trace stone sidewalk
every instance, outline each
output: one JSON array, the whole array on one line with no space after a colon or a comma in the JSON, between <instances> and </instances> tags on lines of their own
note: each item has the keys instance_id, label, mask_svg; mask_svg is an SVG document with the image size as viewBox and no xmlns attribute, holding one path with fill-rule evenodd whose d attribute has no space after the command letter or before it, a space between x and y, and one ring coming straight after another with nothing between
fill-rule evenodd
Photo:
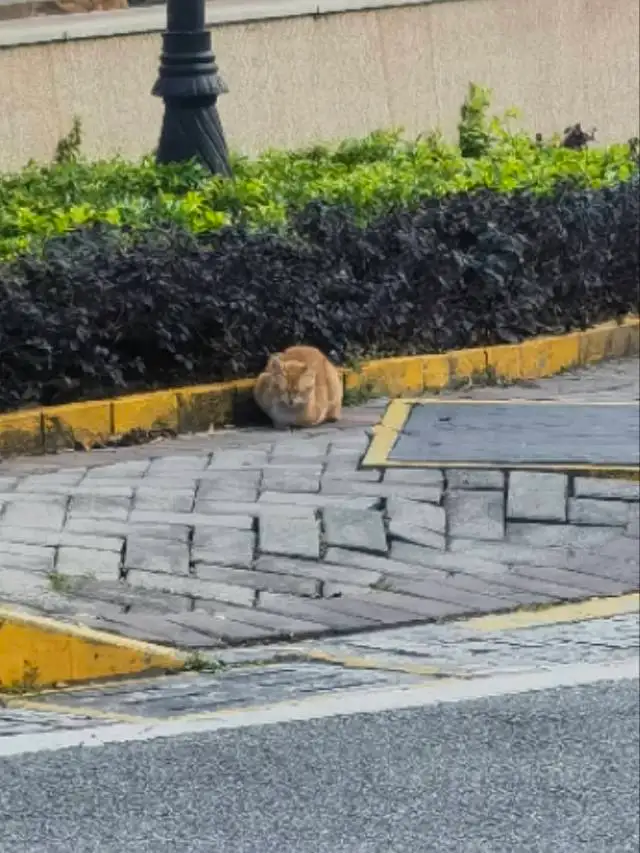
<instances>
[{"instance_id":1,"label":"stone sidewalk","mask_svg":"<svg viewBox=\"0 0 640 853\"><path fill-rule=\"evenodd\" d=\"M635 483L551 474L495 471L357 470L371 430L386 402L378 401L347 411L341 425L292 433L269 430L228 430L209 436L193 436L131 448L0 462L0 602L138 638L202 649L249 642L264 642L401 625L638 590L639 584L639 488ZM535 384L457 391L454 396L639 400L638 361L609 363Z\"/></svg>"}]
</instances>

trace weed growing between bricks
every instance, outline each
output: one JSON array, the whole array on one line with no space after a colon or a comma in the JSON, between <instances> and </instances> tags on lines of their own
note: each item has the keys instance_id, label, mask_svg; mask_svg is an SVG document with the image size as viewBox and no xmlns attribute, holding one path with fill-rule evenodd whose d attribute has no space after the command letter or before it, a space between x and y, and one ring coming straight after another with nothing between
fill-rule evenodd
<instances>
[{"instance_id":1,"label":"weed growing between bricks","mask_svg":"<svg viewBox=\"0 0 640 853\"><path fill-rule=\"evenodd\" d=\"M602 190L580 190L564 185L545 197L524 191L508 194L486 191L428 200L412 210L400 209L362 227L349 209L314 202L293 218L286 233L235 227L195 236L177 228L150 230L128 245L119 230L104 225L51 240L41 252L0 265L0 409L5 411L31 405L47 405L175 385L256 375L270 352L301 341L320 347L340 364L352 353L384 355L427 353L516 341L540 334L565 333L637 311L639 194L640 184L637 174L627 182Z\"/></svg>"}]
</instances>

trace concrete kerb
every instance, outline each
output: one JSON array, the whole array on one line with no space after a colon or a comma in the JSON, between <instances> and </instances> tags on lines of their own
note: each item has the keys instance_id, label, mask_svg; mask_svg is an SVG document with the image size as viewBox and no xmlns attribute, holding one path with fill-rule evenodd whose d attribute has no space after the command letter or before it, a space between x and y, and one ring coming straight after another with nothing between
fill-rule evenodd
<instances>
[{"instance_id":1,"label":"concrete kerb","mask_svg":"<svg viewBox=\"0 0 640 853\"><path fill-rule=\"evenodd\" d=\"M46 618L34 616L17 610L0 607L0 692L20 692L87 681L95 681L120 677L182 670L188 663L188 657L179 651Z\"/></svg>"},{"instance_id":2,"label":"concrete kerb","mask_svg":"<svg viewBox=\"0 0 640 853\"><path fill-rule=\"evenodd\" d=\"M39 454L69 449L89 449L133 433L144 434L201 432L230 425L242 426L265 421L252 399L254 379L242 379L229 382L186 387L60 406L21 411L0 415L0 455ZM378 396L398 397L434 393L474 379L510 382L548 377L568 369L597 363L606 359L637 356L640 350L640 318L631 316L620 323L609 322L584 331L557 336L539 337L515 345L502 345L430 355L390 358L365 362L359 368L343 370L345 392L353 399Z\"/></svg>"}]
</instances>

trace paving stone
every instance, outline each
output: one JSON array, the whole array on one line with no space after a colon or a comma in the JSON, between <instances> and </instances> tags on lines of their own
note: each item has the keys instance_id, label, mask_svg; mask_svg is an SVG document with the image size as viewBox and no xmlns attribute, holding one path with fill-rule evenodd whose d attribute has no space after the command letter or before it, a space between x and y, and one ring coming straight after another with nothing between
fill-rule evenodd
<instances>
[{"instance_id":1,"label":"paving stone","mask_svg":"<svg viewBox=\"0 0 640 853\"><path fill-rule=\"evenodd\" d=\"M623 501L583 498L570 498L568 504L568 517L571 524L613 526L626 527L630 516L630 504Z\"/></svg>"},{"instance_id":2,"label":"paving stone","mask_svg":"<svg viewBox=\"0 0 640 853\"><path fill-rule=\"evenodd\" d=\"M227 621L265 629L272 636L289 637L315 633L324 626L312 621L293 618L289 616L258 610L254 608L243 608L218 602L198 601L198 610L219 614L225 617Z\"/></svg>"},{"instance_id":3,"label":"paving stone","mask_svg":"<svg viewBox=\"0 0 640 853\"><path fill-rule=\"evenodd\" d=\"M501 565L516 563L526 565L553 567L563 567L567 565L568 557L568 549L564 547L541 547L537 548L526 544L515 544L511 542L490 543L464 539L452 539L449 544L450 554L472 556L488 563L494 562Z\"/></svg>"},{"instance_id":4,"label":"paving stone","mask_svg":"<svg viewBox=\"0 0 640 853\"><path fill-rule=\"evenodd\" d=\"M485 491L449 491L444 499L449 523L449 533L451 537L472 538L483 540L501 540L504 536L504 496L503 492Z\"/></svg>"},{"instance_id":5,"label":"paving stone","mask_svg":"<svg viewBox=\"0 0 640 853\"><path fill-rule=\"evenodd\" d=\"M329 548L324 561L370 569L385 574L395 574L409 577L424 576L424 569L436 569L448 572L463 572L488 576L505 570L506 566L493 562L480 559L473 555L444 553L405 542L393 541L391 549L391 559L335 548Z\"/></svg>"},{"instance_id":6,"label":"paving stone","mask_svg":"<svg viewBox=\"0 0 640 853\"><path fill-rule=\"evenodd\" d=\"M417 486L442 488L444 483L444 478L443 471L439 469L385 469L382 482L389 485L394 484L405 484Z\"/></svg>"},{"instance_id":7,"label":"paving stone","mask_svg":"<svg viewBox=\"0 0 640 853\"><path fill-rule=\"evenodd\" d=\"M426 618L423 614L418 614L411 610L404 609L400 604L391 607L370 596L363 597L344 595L340 594L326 599L326 607L335 612L364 618L381 625L387 625L410 624L422 621ZM407 601L412 601L407 596Z\"/></svg>"},{"instance_id":8,"label":"paving stone","mask_svg":"<svg viewBox=\"0 0 640 853\"><path fill-rule=\"evenodd\" d=\"M389 532L392 536L443 550L445 546L446 516L444 508L426 503L405 500L398 498L390 498L387 502L387 512L389 516ZM430 535L425 537L425 533Z\"/></svg>"},{"instance_id":9,"label":"paving stone","mask_svg":"<svg viewBox=\"0 0 640 853\"><path fill-rule=\"evenodd\" d=\"M198 610L191 612L171 615L168 620L185 628L195 630L215 641L209 644L215 646L220 644L220 639L229 643L255 641L274 638L275 631L270 629L230 619L224 616L212 614L202 610ZM200 646L205 647L207 643L199 643Z\"/></svg>"},{"instance_id":10,"label":"paving stone","mask_svg":"<svg viewBox=\"0 0 640 853\"><path fill-rule=\"evenodd\" d=\"M10 477L0 476L0 493L10 492L14 490L19 482L18 477Z\"/></svg>"},{"instance_id":11,"label":"paving stone","mask_svg":"<svg viewBox=\"0 0 640 853\"><path fill-rule=\"evenodd\" d=\"M567 476L563 474L521 471L513 471L509 473L508 484L507 518L513 520L564 522L568 519L566 513L568 482Z\"/></svg>"},{"instance_id":12,"label":"paving stone","mask_svg":"<svg viewBox=\"0 0 640 853\"><path fill-rule=\"evenodd\" d=\"M640 483L613 479L607 479L592 477L575 477L573 483L573 494L577 497L589 497L607 499L634 501L640 501Z\"/></svg>"},{"instance_id":13,"label":"paving stone","mask_svg":"<svg viewBox=\"0 0 640 853\"><path fill-rule=\"evenodd\" d=\"M629 537L619 536L609 541L587 548L570 550L566 568L588 574L594 574L601 577L610 578L618 580L628 580L639 586L640 582L638 576L640 569L640 555L637 541Z\"/></svg>"},{"instance_id":14,"label":"paving stone","mask_svg":"<svg viewBox=\"0 0 640 853\"><path fill-rule=\"evenodd\" d=\"M130 460L92 468L86 473L85 479L89 481L107 479L130 479L134 480L142 478L148 470L151 464L151 459L145 459L143 460Z\"/></svg>"},{"instance_id":15,"label":"paving stone","mask_svg":"<svg viewBox=\"0 0 640 853\"><path fill-rule=\"evenodd\" d=\"M334 630L349 630L372 627L376 624L375 620L333 611L325 599L310 600L277 593L261 592L258 601L257 608L264 611L277 613L315 622L325 630L330 628Z\"/></svg>"},{"instance_id":16,"label":"paving stone","mask_svg":"<svg viewBox=\"0 0 640 853\"><path fill-rule=\"evenodd\" d=\"M69 501L69 494L73 487L60 487L60 494L55 494L49 493L45 496L32 492L20 492L16 491L4 493L0 493L0 505L4 504L6 507L16 505L27 507L37 504L44 504L61 508L65 508Z\"/></svg>"},{"instance_id":17,"label":"paving stone","mask_svg":"<svg viewBox=\"0 0 640 853\"><path fill-rule=\"evenodd\" d=\"M607 527L569 525L558 524L554 525L531 523L509 522L507 526L507 540L514 544L528 545L535 548L566 547L582 549L591 548L605 543L620 536L620 532L615 528Z\"/></svg>"},{"instance_id":18,"label":"paving stone","mask_svg":"<svg viewBox=\"0 0 640 853\"><path fill-rule=\"evenodd\" d=\"M200 511L191 513L174 513L133 509L129 521L132 525L146 524L188 525L190 527L206 526L221 527L232 527L240 529L248 529L253 527L253 519L266 516L290 518L307 517L310 508L287 505L261 505L254 503L209 502L206 506L209 512L204 512L205 506L200 506Z\"/></svg>"},{"instance_id":19,"label":"paving stone","mask_svg":"<svg viewBox=\"0 0 640 853\"><path fill-rule=\"evenodd\" d=\"M138 509L161 510L173 512L190 512L193 508L195 496L195 487L188 489L170 489L162 490L150 487L142 486L136 489L134 500L134 506Z\"/></svg>"},{"instance_id":20,"label":"paving stone","mask_svg":"<svg viewBox=\"0 0 640 853\"><path fill-rule=\"evenodd\" d=\"M69 509L69 519L90 518L99 520L106 519L120 521L126 521L130 511L131 499L122 497L76 495L71 498Z\"/></svg>"},{"instance_id":21,"label":"paving stone","mask_svg":"<svg viewBox=\"0 0 640 853\"><path fill-rule=\"evenodd\" d=\"M397 540L410 542L431 549L444 551L446 547L446 537L442 534L436 533L427 529L418 527L409 522L394 520L389 523L389 534L393 542Z\"/></svg>"},{"instance_id":22,"label":"paving stone","mask_svg":"<svg viewBox=\"0 0 640 853\"><path fill-rule=\"evenodd\" d=\"M313 511L308 510L306 515L294 518L266 516L260 519L259 530L259 551L266 554L279 554L292 557L304 557L312 559L319 559L320 553L320 534L318 522Z\"/></svg>"},{"instance_id":23,"label":"paving stone","mask_svg":"<svg viewBox=\"0 0 640 853\"><path fill-rule=\"evenodd\" d=\"M425 574L429 572L428 576L419 580L403 577L389 576L390 588L394 591L403 593L409 596L415 596L433 601L447 602L460 608L469 613L505 609L510 600L507 587L501 594L495 593L495 586L491 593L487 591L486 593L469 591L459 584L453 583L448 579L444 572L437 575L435 571L426 570Z\"/></svg>"},{"instance_id":24,"label":"paving stone","mask_svg":"<svg viewBox=\"0 0 640 853\"><path fill-rule=\"evenodd\" d=\"M209 455L195 455L183 454L185 455L167 456L163 456L155 458L146 472L146 476L156 476L168 471L188 472L205 470L209 465L210 459Z\"/></svg>"},{"instance_id":25,"label":"paving stone","mask_svg":"<svg viewBox=\"0 0 640 853\"><path fill-rule=\"evenodd\" d=\"M356 509L367 509L375 507L379 502L379 497L375 496L367 497L332 496L320 494L299 494L292 496L277 492L264 491L258 501L258 505L289 505L293 504L299 507L306 507L316 509L337 506Z\"/></svg>"},{"instance_id":26,"label":"paving stone","mask_svg":"<svg viewBox=\"0 0 640 853\"><path fill-rule=\"evenodd\" d=\"M208 467L209 470L225 470L260 469L268 462L268 452L264 450L220 450L215 453Z\"/></svg>"},{"instance_id":27,"label":"paving stone","mask_svg":"<svg viewBox=\"0 0 640 853\"><path fill-rule=\"evenodd\" d=\"M318 593L319 583L312 579L279 574L222 567L218 565L199 563L197 567L197 576L201 579L225 584L249 587L253 590L266 590L272 592L288 593L305 597L316 597Z\"/></svg>"},{"instance_id":28,"label":"paving stone","mask_svg":"<svg viewBox=\"0 0 640 853\"><path fill-rule=\"evenodd\" d=\"M328 474L333 481L343 480L347 480L355 482L378 483L382 481L382 472L376 469L354 470L354 467L343 463L339 464L335 464L335 459L333 465L327 464L325 470L327 476Z\"/></svg>"},{"instance_id":29,"label":"paving stone","mask_svg":"<svg viewBox=\"0 0 640 853\"><path fill-rule=\"evenodd\" d=\"M54 604L59 604L62 598L54 593L51 583L46 574L28 571L28 566L22 566L17 563L13 565L0 565L0 601L8 601L15 603L33 604L39 607L43 604L43 600L47 598L53 599Z\"/></svg>"},{"instance_id":30,"label":"paving stone","mask_svg":"<svg viewBox=\"0 0 640 853\"><path fill-rule=\"evenodd\" d=\"M120 576L121 556L119 552L91 550L63 546L58 549L55 571L62 575L94 577L99 580L118 580Z\"/></svg>"},{"instance_id":31,"label":"paving stone","mask_svg":"<svg viewBox=\"0 0 640 853\"><path fill-rule=\"evenodd\" d=\"M187 625L180 624L167 615L133 609L126 613L110 613L108 619L103 618L104 627L122 634L143 640L147 639L184 648L196 648L219 647L220 643L216 642L212 637Z\"/></svg>"},{"instance_id":32,"label":"paving stone","mask_svg":"<svg viewBox=\"0 0 640 853\"><path fill-rule=\"evenodd\" d=\"M303 439L299 440L282 440L275 443L270 459L270 461L275 462L282 460L296 459L303 460L315 459L325 457L329 451L330 443L327 439Z\"/></svg>"},{"instance_id":33,"label":"paving stone","mask_svg":"<svg viewBox=\"0 0 640 853\"><path fill-rule=\"evenodd\" d=\"M182 541L187 542L189 537L190 529L187 525L145 524L132 524L127 522L108 519L97 521L96 519L80 517L81 518L68 518L64 529L65 533L74 534L85 534L90 535L99 530L101 537L114 537L122 540L129 534L136 534L147 538Z\"/></svg>"},{"instance_id":34,"label":"paving stone","mask_svg":"<svg viewBox=\"0 0 640 853\"><path fill-rule=\"evenodd\" d=\"M128 571L133 569L182 575L189 575L189 550L188 545L180 542L158 541L136 535L130 535L127 540L124 564L124 568Z\"/></svg>"},{"instance_id":35,"label":"paving stone","mask_svg":"<svg viewBox=\"0 0 640 853\"><path fill-rule=\"evenodd\" d=\"M54 570L56 552L54 548L27 544L0 541L0 568L9 567L41 572L49 572ZM0 599L5 589L0 583Z\"/></svg>"},{"instance_id":36,"label":"paving stone","mask_svg":"<svg viewBox=\"0 0 640 853\"><path fill-rule=\"evenodd\" d=\"M290 493L318 493L320 486L321 467L317 466L308 470L264 469L261 487L262 491L276 491Z\"/></svg>"},{"instance_id":37,"label":"paving stone","mask_svg":"<svg viewBox=\"0 0 640 853\"><path fill-rule=\"evenodd\" d=\"M569 586L546 580L540 577L532 578L522 575L512 573L508 577L509 584L515 589L522 591L529 591L533 594L546 598L547 600L562 601L575 601L583 599L587 596L584 591L577 586Z\"/></svg>"},{"instance_id":38,"label":"paving stone","mask_svg":"<svg viewBox=\"0 0 640 853\"><path fill-rule=\"evenodd\" d=\"M77 486L83 479L85 475L85 471L82 469L78 470L69 470L40 475L30 475L21 479L16 488L17 492L47 493L51 488L54 492L64 491L73 486ZM2 488L0 484L0 492Z\"/></svg>"},{"instance_id":39,"label":"paving stone","mask_svg":"<svg viewBox=\"0 0 640 853\"><path fill-rule=\"evenodd\" d=\"M82 599L87 600L103 601L121 608L134 606L162 613L187 611L191 609L191 599L185 596L174 595L160 592L154 593L148 590L134 589L124 580L98 580L86 577L75 579L74 588Z\"/></svg>"},{"instance_id":40,"label":"paving stone","mask_svg":"<svg viewBox=\"0 0 640 853\"><path fill-rule=\"evenodd\" d=\"M380 580L380 572L357 567L309 560L293 559L278 556L262 555L256 561L256 570L309 578L324 582L341 582L368 587ZM370 555L361 555L366 558Z\"/></svg>"},{"instance_id":41,"label":"paving stone","mask_svg":"<svg viewBox=\"0 0 640 853\"><path fill-rule=\"evenodd\" d=\"M251 568L254 557L255 536L252 530L242 530L225 528L199 527L195 531L192 543L191 556L191 563L197 566L197 574L202 577L206 576L200 570L200 563L222 566L242 568Z\"/></svg>"},{"instance_id":42,"label":"paving stone","mask_svg":"<svg viewBox=\"0 0 640 853\"><path fill-rule=\"evenodd\" d=\"M33 502L9 504L5 509L2 519L2 527L11 527L38 528L54 531L62 530L66 514L66 510L61 506L47 502Z\"/></svg>"},{"instance_id":43,"label":"paving stone","mask_svg":"<svg viewBox=\"0 0 640 853\"><path fill-rule=\"evenodd\" d=\"M257 499L259 486L262 475L261 470L240 470L242 471L206 472L215 475L201 480L197 493L198 501L228 499L234 501L247 501L251 502Z\"/></svg>"},{"instance_id":44,"label":"paving stone","mask_svg":"<svg viewBox=\"0 0 640 853\"><path fill-rule=\"evenodd\" d=\"M330 444L329 453L333 456L345 453L356 452L364 453L367 449L370 442L369 437L361 431L355 434L342 434L340 437L332 439Z\"/></svg>"},{"instance_id":45,"label":"paving stone","mask_svg":"<svg viewBox=\"0 0 640 853\"><path fill-rule=\"evenodd\" d=\"M448 488L452 490L478 490L482 491L497 490L503 490L505 485L505 480L503 472L498 470L468 469L456 469L452 468L445 471Z\"/></svg>"},{"instance_id":46,"label":"paving stone","mask_svg":"<svg viewBox=\"0 0 640 853\"><path fill-rule=\"evenodd\" d=\"M585 596L601 595L605 596L616 595L626 591L625 584L614 579L585 574L578 571L572 571L556 568L533 566L513 566L507 577L522 576L528 577L535 581L549 582L581 591Z\"/></svg>"},{"instance_id":47,"label":"paving stone","mask_svg":"<svg viewBox=\"0 0 640 853\"><path fill-rule=\"evenodd\" d=\"M134 570L127 572L127 581L133 588L146 589L155 591L188 596L198 599L211 599L243 606L252 606L256 594L248 587L235 586L199 579L189 576Z\"/></svg>"},{"instance_id":48,"label":"paving stone","mask_svg":"<svg viewBox=\"0 0 640 853\"><path fill-rule=\"evenodd\" d=\"M412 621L417 618L421 620L442 619L467 612L465 608L453 603L440 600L431 600L388 590L371 590L365 595L345 595L335 598L327 599L327 603L332 609L377 621L382 621L376 613L382 606L389 611L394 610L398 621Z\"/></svg>"},{"instance_id":49,"label":"paving stone","mask_svg":"<svg viewBox=\"0 0 640 853\"><path fill-rule=\"evenodd\" d=\"M346 451L341 453L332 452L324 462L324 470L328 473L341 476L349 472L355 472L361 461L363 453L358 451ZM368 469L366 473L376 474L374 481L380 481L380 471L375 469ZM364 471L359 473L365 473Z\"/></svg>"},{"instance_id":50,"label":"paving stone","mask_svg":"<svg viewBox=\"0 0 640 853\"><path fill-rule=\"evenodd\" d=\"M382 516L379 512L343 508L327 507L323 511L324 533L324 538L327 545L348 548L358 549L375 553L387 554L388 548L387 539Z\"/></svg>"},{"instance_id":51,"label":"paving stone","mask_svg":"<svg viewBox=\"0 0 640 853\"><path fill-rule=\"evenodd\" d=\"M321 480L321 494L340 496L351 496L355 495L392 498L399 497L438 504L441 500L442 492L440 486L426 487L400 483L392 484L373 482L352 481L348 479L334 478L326 473Z\"/></svg>"},{"instance_id":52,"label":"paving stone","mask_svg":"<svg viewBox=\"0 0 640 853\"><path fill-rule=\"evenodd\" d=\"M0 539L4 541L45 546L53 548L61 545L98 550L121 551L125 536L119 538L113 537L77 534L65 528L61 531L52 531L40 528L33 529L29 528L11 527L7 528L0 528Z\"/></svg>"},{"instance_id":53,"label":"paving stone","mask_svg":"<svg viewBox=\"0 0 640 853\"><path fill-rule=\"evenodd\" d=\"M82 496L102 498L121 499L131 500L134 492L134 485L130 482L114 485L101 482L95 482L93 483L83 483L77 486L63 487L69 494L75 496Z\"/></svg>"}]
</instances>

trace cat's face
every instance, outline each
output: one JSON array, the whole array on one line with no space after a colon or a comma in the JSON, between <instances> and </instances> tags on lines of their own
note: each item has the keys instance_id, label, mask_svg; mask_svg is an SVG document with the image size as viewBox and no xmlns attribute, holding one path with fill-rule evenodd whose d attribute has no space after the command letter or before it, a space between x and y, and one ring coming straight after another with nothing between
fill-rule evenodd
<instances>
[{"instance_id":1,"label":"cat's face","mask_svg":"<svg viewBox=\"0 0 640 853\"><path fill-rule=\"evenodd\" d=\"M315 381L315 372L303 363L294 361L283 362L274 357L270 363L270 370L272 374L274 389L278 395L280 402L288 407L296 409L305 407L314 391Z\"/></svg>"}]
</instances>

